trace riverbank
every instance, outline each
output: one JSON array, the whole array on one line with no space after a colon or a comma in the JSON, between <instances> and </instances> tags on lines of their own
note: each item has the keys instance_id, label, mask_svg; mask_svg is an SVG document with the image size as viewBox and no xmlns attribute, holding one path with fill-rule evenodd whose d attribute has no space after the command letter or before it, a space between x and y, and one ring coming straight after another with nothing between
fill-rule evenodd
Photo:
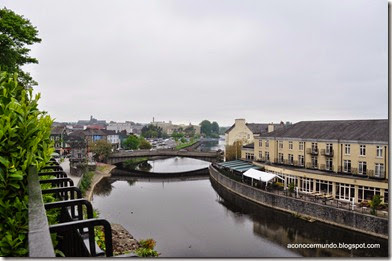
<instances>
[{"instance_id":1,"label":"riverbank","mask_svg":"<svg viewBox=\"0 0 392 261\"><path fill-rule=\"evenodd\" d=\"M112 233L112 237L113 253L116 255L127 255L139 248L139 243L122 225L118 224L111 223ZM97 163L97 166L93 176L91 184L85 195L86 199L91 202L92 201L93 193L95 186L104 178L111 177L111 171L117 166L101 163Z\"/></svg>"},{"instance_id":2,"label":"riverbank","mask_svg":"<svg viewBox=\"0 0 392 261\"><path fill-rule=\"evenodd\" d=\"M381 238L388 239L388 219L378 217L347 210L335 208L333 207L305 201L287 196L279 195L252 187L246 184L232 180L219 172L216 168L211 165L209 168L210 176L215 181L223 188L236 195L242 197L258 204L276 209L282 211L290 213L297 216L299 215L332 225L356 231Z\"/></svg>"}]
</instances>

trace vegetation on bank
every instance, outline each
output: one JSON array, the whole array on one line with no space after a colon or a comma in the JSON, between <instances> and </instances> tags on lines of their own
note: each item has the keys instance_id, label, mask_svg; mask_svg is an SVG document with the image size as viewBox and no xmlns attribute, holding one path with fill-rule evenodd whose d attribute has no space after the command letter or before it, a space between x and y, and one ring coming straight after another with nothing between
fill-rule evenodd
<instances>
[{"instance_id":1,"label":"vegetation on bank","mask_svg":"<svg viewBox=\"0 0 392 261\"><path fill-rule=\"evenodd\" d=\"M194 144L198 142L198 140L191 138L193 139L190 139L187 143L186 139L184 143L183 144L181 140L180 143L174 148L178 150L181 149L186 148L193 145Z\"/></svg>"},{"instance_id":2,"label":"vegetation on bank","mask_svg":"<svg viewBox=\"0 0 392 261\"><path fill-rule=\"evenodd\" d=\"M200 130L201 134L207 137L214 138L219 138L219 130L220 132L219 124L215 121L211 123L211 122L207 120L203 120L200 124Z\"/></svg>"},{"instance_id":3,"label":"vegetation on bank","mask_svg":"<svg viewBox=\"0 0 392 261\"><path fill-rule=\"evenodd\" d=\"M89 144L89 147L91 151L94 155L94 159L99 162L105 162L112 152L112 145L106 140L99 140L95 142Z\"/></svg>"},{"instance_id":4,"label":"vegetation on bank","mask_svg":"<svg viewBox=\"0 0 392 261\"><path fill-rule=\"evenodd\" d=\"M83 196L85 196L86 191L88 191L91 185L93 178L93 177L95 173L93 171L89 171L89 172L84 173L80 181L80 184L79 188L81 191Z\"/></svg>"},{"instance_id":5,"label":"vegetation on bank","mask_svg":"<svg viewBox=\"0 0 392 261\"><path fill-rule=\"evenodd\" d=\"M236 141L232 144L234 145L226 145L225 148L225 153L226 161L234 160L239 159L241 159L241 150L243 143L242 141Z\"/></svg>"},{"instance_id":6,"label":"vegetation on bank","mask_svg":"<svg viewBox=\"0 0 392 261\"><path fill-rule=\"evenodd\" d=\"M145 149L151 149L152 147L152 145L142 136L139 137L135 135L131 134L124 140L122 144L123 148L128 150Z\"/></svg>"},{"instance_id":7,"label":"vegetation on bank","mask_svg":"<svg viewBox=\"0 0 392 261\"><path fill-rule=\"evenodd\" d=\"M137 157L139 158L135 158L124 161L122 164L123 167L129 169L135 169L137 165L141 164L139 163L147 162L148 160L148 158L146 157Z\"/></svg>"}]
</instances>

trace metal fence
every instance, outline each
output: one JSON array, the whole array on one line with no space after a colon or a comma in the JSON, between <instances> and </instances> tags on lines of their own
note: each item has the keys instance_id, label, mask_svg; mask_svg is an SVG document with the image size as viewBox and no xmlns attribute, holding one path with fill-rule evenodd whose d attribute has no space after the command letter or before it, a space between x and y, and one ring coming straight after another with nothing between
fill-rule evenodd
<instances>
[{"instance_id":1,"label":"metal fence","mask_svg":"<svg viewBox=\"0 0 392 261\"><path fill-rule=\"evenodd\" d=\"M51 239L50 233L56 233L58 240L57 249L61 251L66 257L85 257L104 256L108 257L113 256L112 233L110 224L106 219L93 218L93 209L90 202L82 198L82 194L78 188L74 186L73 182L53 158L38 174L35 168L30 168L28 173L29 193L29 257L55 257L54 248ZM106 248L104 252L95 242L95 227L103 227ZM59 209L58 223L49 226L45 211L51 209ZM56 202L44 203L42 194L51 194L56 198ZM51 188L42 190L40 184L51 184ZM49 176L49 179L41 179L45 176Z\"/></svg>"}]
</instances>

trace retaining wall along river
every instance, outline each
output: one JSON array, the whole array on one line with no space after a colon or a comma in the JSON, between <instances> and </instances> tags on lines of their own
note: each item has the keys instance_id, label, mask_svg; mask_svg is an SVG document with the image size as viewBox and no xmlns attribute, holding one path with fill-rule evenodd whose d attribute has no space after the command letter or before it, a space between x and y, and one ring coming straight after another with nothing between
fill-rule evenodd
<instances>
[{"instance_id":1,"label":"retaining wall along river","mask_svg":"<svg viewBox=\"0 0 392 261\"><path fill-rule=\"evenodd\" d=\"M388 219L347 210L335 208L330 206L310 202L282 195L279 195L252 187L246 184L235 181L223 175L214 167L211 164L209 168L210 177L216 181L221 186L225 189L237 195L262 205L274 208L279 210L302 215L307 216L319 221L341 227L349 229L384 238L388 238Z\"/></svg>"}]
</instances>

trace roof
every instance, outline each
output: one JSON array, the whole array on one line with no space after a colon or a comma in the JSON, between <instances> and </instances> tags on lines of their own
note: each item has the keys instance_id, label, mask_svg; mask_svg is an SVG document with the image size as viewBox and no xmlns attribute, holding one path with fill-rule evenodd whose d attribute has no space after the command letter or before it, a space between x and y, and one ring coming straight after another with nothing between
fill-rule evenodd
<instances>
[{"instance_id":1,"label":"roof","mask_svg":"<svg viewBox=\"0 0 392 261\"><path fill-rule=\"evenodd\" d=\"M243 175L249 177L253 179L259 180L263 182L268 182L272 180L277 177L277 178L282 179L282 178L275 174L271 173L269 173L261 171L254 169L250 169L243 173Z\"/></svg>"},{"instance_id":2,"label":"roof","mask_svg":"<svg viewBox=\"0 0 392 261\"><path fill-rule=\"evenodd\" d=\"M65 130L65 126L52 126L51 131L51 135L59 135L63 134Z\"/></svg>"},{"instance_id":3,"label":"roof","mask_svg":"<svg viewBox=\"0 0 392 261\"><path fill-rule=\"evenodd\" d=\"M84 135L89 136L97 135L98 136L107 136L107 134L101 130L97 129L93 129L87 128L87 129L83 131Z\"/></svg>"},{"instance_id":4,"label":"roof","mask_svg":"<svg viewBox=\"0 0 392 261\"><path fill-rule=\"evenodd\" d=\"M105 133L107 135L118 135L115 130L111 130L104 129L100 130Z\"/></svg>"},{"instance_id":5,"label":"roof","mask_svg":"<svg viewBox=\"0 0 392 261\"><path fill-rule=\"evenodd\" d=\"M289 126L286 128L281 129L268 133L263 134L263 137L291 138L308 139L342 140L363 141L375 141L388 142L389 134L389 124L387 119L382 119L380 120L339 120L317 121L302 121Z\"/></svg>"},{"instance_id":6,"label":"roof","mask_svg":"<svg viewBox=\"0 0 392 261\"><path fill-rule=\"evenodd\" d=\"M253 134L260 134L267 133L268 131L268 125L271 125L268 123L246 123L246 125L250 130ZM273 124L275 129L278 129L283 128L284 124ZM229 133L235 126L235 124L232 125L232 126L225 131L225 133Z\"/></svg>"},{"instance_id":7,"label":"roof","mask_svg":"<svg viewBox=\"0 0 392 261\"><path fill-rule=\"evenodd\" d=\"M244 172L252 168L257 169L259 169L259 167L244 161L238 160L233 160L235 161L230 161L218 163L218 165L233 170L240 172Z\"/></svg>"}]
</instances>

